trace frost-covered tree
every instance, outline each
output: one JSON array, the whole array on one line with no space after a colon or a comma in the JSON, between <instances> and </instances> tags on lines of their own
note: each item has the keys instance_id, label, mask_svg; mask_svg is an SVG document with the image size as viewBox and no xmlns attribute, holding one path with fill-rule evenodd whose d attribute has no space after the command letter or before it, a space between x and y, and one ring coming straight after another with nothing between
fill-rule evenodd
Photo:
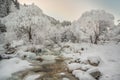
<instances>
[{"instance_id":1,"label":"frost-covered tree","mask_svg":"<svg viewBox=\"0 0 120 80\"><path fill-rule=\"evenodd\" d=\"M113 27L115 28L113 28L109 29L109 33L107 34L109 37L111 42L112 41L118 43L120 42L120 24L117 25Z\"/></svg>"},{"instance_id":2,"label":"frost-covered tree","mask_svg":"<svg viewBox=\"0 0 120 80\"><path fill-rule=\"evenodd\" d=\"M10 11L11 0L0 0L0 17L3 17L7 15Z\"/></svg>"},{"instance_id":3,"label":"frost-covered tree","mask_svg":"<svg viewBox=\"0 0 120 80\"><path fill-rule=\"evenodd\" d=\"M5 17L6 16L11 12L13 12L13 7L15 11L16 8L17 9L19 9L20 4L19 3L17 0L0 0L0 17Z\"/></svg>"},{"instance_id":4,"label":"frost-covered tree","mask_svg":"<svg viewBox=\"0 0 120 80\"><path fill-rule=\"evenodd\" d=\"M63 26L67 26L71 25L71 22L69 21L65 21L61 22L62 27Z\"/></svg>"},{"instance_id":5,"label":"frost-covered tree","mask_svg":"<svg viewBox=\"0 0 120 80\"><path fill-rule=\"evenodd\" d=\"M6 32L6 26L5 25L1 23L1 20L0 22L0 33L5 32Z\"/></svg>"},{"instance_id":6,"label":"frost-covered tree","mask_svg":"<svg viewBox=\"0 0 120 80\"><path fill-rule=\"evenodd\" d=\"M4 42L5 37L4 39L5 34L6 30L6 29L5 25L1 23L1 20L0 22L0 44L3 44Z\"/></svg>"},{"instance_id":7,"label":"frost-covered tree","mask_svg":"<svg viewBox=\"0 0 120 80\"><path fill-rule=\"evenodd\" d=\"M7 27L6 39L7 37L8 39L7 38L8 42L10 40L22 39L26 42L39 43L43 43L44 40L42 39L44 39L46 34L44 33L48 31L46 31L49 27L51 25L50 22L46 16L46 15L43 14L41 10L41 8L40 10L37 6L33 5L28 5L30 6L21 6L20 10L17 11L12 13L3 19L3 21Z\"/></svg>"},{"instance_id":8,"label":"frost-covered tree","mask_svg":"<svg viewBox=\"0 0 120 80\"><path fill-rule=\"evenodd\" d=\"M73 22L72 26L74 30L75 34L77 31L77 34L79 34L78 38L79 36L81 40L84 41L90 42L95 44L99 43L97 42L101 40L106 40L107 38L106 33L108 32L108 28L114 27L114 17L113 15L108 13L103 10L93 10L89 12L85 12L81 17L81 18L74 22Z\"/></svg>"},{"instance_id":9,"label":"frost-covered tree","mask_svg":"<svg viewBox=\"0 0 120 80\"><path fill-rule=\"evenodd\" d=\"M70 27L71 26L66 26L68 27L63 27L63 30L61 31L63 31L61 35L61 42L66 42L70 41L71 42L75 42L73 43L77 42L77 40L76 42L77 38L72 31Z\"/></svg>"},{"instance_id":10,"label":"frost-covered tree","mask_svg":"<svg viewBox=\"0 0 120 80\"><path fill-rule=\"evenodd\" d=\"M48 45L52 43L57 44L61 43L62 42L69 42L67 41L76 42L90 42L96 44L99 42L97 41L102 41L109 40L111 36L109 35L112 34L111 30L115 27L114 22L114 16L102 10L93 10L89 12L85 12L81 17L81 18L71 24L70 22L65 21L61 23L53 18L48 16L44 14L43 13L37 6L33 5L25 5L20 7L20 10L16 10L16 11L10 14L6 17L2 19L2 23L6 23L5 24L7 28L6 39L9 42L14 40L18 40L22 39L23 40L27 43L28 42L35 44L43 44Z\"/></svg>"},{"instance_id":11,"label":"frost-covered tree","mask_svg":"<svg viewBox=\"0 0 120 80\"><path fill-rule=\"evenodd\" d=\"M12 0L12 1L17 9L20 9L20 5L18 1L19 0Z\"/></svg>"}]
</instances>

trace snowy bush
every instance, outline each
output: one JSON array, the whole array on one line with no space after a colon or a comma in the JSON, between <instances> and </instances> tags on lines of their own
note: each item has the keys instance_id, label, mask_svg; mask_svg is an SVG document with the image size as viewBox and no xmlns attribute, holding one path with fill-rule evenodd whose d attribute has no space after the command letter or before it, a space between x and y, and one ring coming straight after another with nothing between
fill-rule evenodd
<instances>
[{"instance_id":1,"label":"snowy bush","mask_svg":"<svg viewBox=\"0 0 120 80\"><path fill-rule=\"evenodd\" d=\"M61 42L61 29L58 25L58 27L53 26L53 27L49 29L48 34L49 32L48 36L48 40L50 40L54 43L56 44L60 42Z\"/></svg>"},{"instance_id":2,"label":"snowy bush","mask_svg":"<svg viewBox=\"0 0 120 80\"><path fill-rule=\"evenodd\" d=\"M62 31L63 31L61 35L61 42L66 42L70 41L75 43L77 39L77 38L74 34L70 28L70 26L66 26L68 27L64 27Z\"/></svg>"}]
</instances>

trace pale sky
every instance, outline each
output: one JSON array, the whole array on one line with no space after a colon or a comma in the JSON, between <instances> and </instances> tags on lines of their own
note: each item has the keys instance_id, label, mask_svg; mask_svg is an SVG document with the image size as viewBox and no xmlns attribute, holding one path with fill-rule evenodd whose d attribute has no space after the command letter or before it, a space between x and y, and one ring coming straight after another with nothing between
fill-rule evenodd
<instances>
[{"instance_id":1,"label":"pale sky","mask_svg":"<svg viewBox=\"0 0 120 80\"><path fill-rule=\"evenodd\" d=\"M72 20L77 20L81 15L83 13L86 11L90 11L92 9L102 9L108 12L113 14L115 16L116 20L120 19L120 0L17 0L22 4L30 4L34 3L36 5L41 8L44 13L61 21L65 20L74 21Z\"/></svg>"}]
</instances>

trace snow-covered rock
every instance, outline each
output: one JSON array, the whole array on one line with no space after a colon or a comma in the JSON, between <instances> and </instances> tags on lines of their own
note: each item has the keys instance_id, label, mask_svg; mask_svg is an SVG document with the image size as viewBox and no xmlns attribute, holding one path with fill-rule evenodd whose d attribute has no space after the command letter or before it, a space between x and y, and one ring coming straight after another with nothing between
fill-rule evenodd
<instances>
[{"instance_id":1,"label":"snow-covered rock","mask_svg":"<svg viewBox=\"0 0 120 80\"><path fill-rule=\"evenodd\" d=\"M74 76L80 80L95 80L92 76L85 72L80 70L74 70L72 73Z\"/></svg>"},{"instance_id":2,"label":"snow-covered rock","mask_svg":"<svg viewBox=\"0 0 120 80\"><path fill-rule=\"evenodd\" d=\"M96 79L99 79L102 75L99 69L97 68L92 68L87 71L90 75Z\"/></svg>"},{"instance_id":3,"label":"snow-covered rock","mask_svg":"<svg viewBox=\"0 0 120 80\"><path fill-rule=\"evenodd\" d=\"M88 57L88 61L90 65L97 66L99 65L101 61L100 57L92 56L90 57Z\"/></svg>"},{"instance_id":4,"label":"snow-covered rock","mask_svg":"<svg viewBox=\"0 0 120 80\"><path fill-rule=\"evenodd\" d=\"M78 63L70 63L72 64L68 64L69 71L73 71L74 70L82 68L80 67L82 66Z\"/></svg>"},{"instance_id":5,"label":"snow-covered rock","mask_svg":"<svg viewBox=\"0 0 120 80\"><path fill-rule=\"evenodd\" d=\"M22 59L27 59L34 60L36 58L36 54L31 52L18 51L17 54L17 56L21 58Z\"/></svg>"}]
</instances>

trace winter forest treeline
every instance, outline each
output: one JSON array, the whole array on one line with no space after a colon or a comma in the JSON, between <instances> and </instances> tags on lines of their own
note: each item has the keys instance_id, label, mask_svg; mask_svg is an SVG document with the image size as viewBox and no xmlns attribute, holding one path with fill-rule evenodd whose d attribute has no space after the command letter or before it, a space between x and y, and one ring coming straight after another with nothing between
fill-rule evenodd
<instances>
[{"instance_id":1,"label":"winter forest treeline","mask_svg":"<svg viewBox=\"0 0 120 80\"><path fill-rule=\"evenodd\" d=\"M120 41L120 26L119 24L117 25L114 24L114 16L111 14L103 10L94 10L88 11L82 14L82 16L77 20L72 22L66 21L61 22L51 17L44 14L41 9L34 5L35 4L29 5L20 5L18 1L16 0L0 0L0 39L0 43L9 43L13 41L17 41L21 40L25 43L23 44L38 44L47 46L49 45L58 44L62 42L68 42L79 43L84 42L96 44L102 44L107 42L111 42L119 43Z\"/></svg>"}]
</instances>

